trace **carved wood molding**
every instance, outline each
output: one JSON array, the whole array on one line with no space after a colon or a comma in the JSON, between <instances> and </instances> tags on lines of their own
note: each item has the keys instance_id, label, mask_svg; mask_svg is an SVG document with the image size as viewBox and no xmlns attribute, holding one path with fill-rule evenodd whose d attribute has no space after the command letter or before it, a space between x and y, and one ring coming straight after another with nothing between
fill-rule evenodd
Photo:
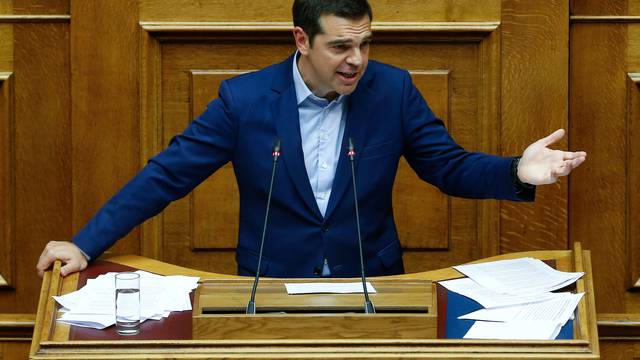
<instances>
[{"instance_id":1,"label":"carved wood molding","mask_svg":"<svg viewBox=\"0 0 640 360\"><path fill-rule=\"evenodd\" d=\"M0 263L0 289L13 286L13 276L15 260L13 234L15 213L14 208L15 204L14 200L15 196L14 191L14 148L13 144L14 138L14 125L12 103L13 105L13 94L12 73L8 72L0 72L0 199L3 199L0 203L0 257L4 258Z\"/></svg>"},{"instance_id":2,"label":"carved wood molding","mask_svg":"<svg viewBox=\"0 0 640 360\"><path fill-rule=\"evenodd\" d=\"M597 320L599 339L602 340L632 340L636 341L640 340L640 315L636 314L620 313L621 314L609 313L597 314Z\"/></svg>"},{"instance_id":3,"label":"carved wood molding","mask_svg":"<svg viewBox=\"0 0 640 360\"><path fill-rule=\"evenodd\" d=\"M70 22L71 15L0 15L0 23L40 23L63 22L61 23Z\"/></svg>"},{"instance_id":4,"label":"carved wood molding","mask_svg":"<svg viewBox=\"0 0 640 360\"><path fill-rule=\"evenodd\" d=\"M0 341L26 341L30 342L31 340L35 324L35 314L0 314Z\"/></svg>"},{"instance_id":5,"label":"carved wood molding","mask_svg":"<svg viewBox=\"0 0 640 360\"><path fill-rule=\"evenodd\" d=\"M143 21L139 23L143 30L154 33L159 32L239 32L262 32L266 31L287 32L291 31L293 24L290 22L163 22ZM500 22L372 22L373 32L457 32L487 34L494 31L500 26Z\"/></svg>"},{"instance_id":6,"label":"carved wood molding","mask_svg":"<svg viewBox=\"0 0 640 360\"><path fill-rule=\"evenodd\" d=\"M581 15L569 16L570 22L575 23L640 23L640 16L603 16Z\"/></svg>"},{"instance_id":7,"label":"carved wood molding","mask_svg":"<svg viewBox=\"0 0 640 360\"><path fill-rule=\"evenodd\" d=\"M627 73L627 115L626 122L627 126L626 133L626 162L627 166L626 177L626 186L627 190L626 203L626 227L625 231L627 254L627 262L626 266L627 278L627 288L636 290L640 288L640 261L637 259L640 254L640 221L637 219L640 214L640 209L637 203L640 199L637 193L637 186L640 185L640 178L638 174L640 170L636 165L640 157L640 153L635 150L640 143L640 139L636 136L640 128L640 73Z\"/></svg>"}]
</instances>

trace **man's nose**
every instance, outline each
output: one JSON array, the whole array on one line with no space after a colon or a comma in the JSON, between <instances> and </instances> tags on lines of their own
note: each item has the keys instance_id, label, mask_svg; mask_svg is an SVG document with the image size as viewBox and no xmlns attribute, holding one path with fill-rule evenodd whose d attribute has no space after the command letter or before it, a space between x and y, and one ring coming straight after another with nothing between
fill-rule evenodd
<instances>
[{"instance_id":1,"label":"man's nose","mask_svg":"<svg viewBox=\"0 0 640 360\"><path fill-rule=\"evenodd\" d=\"M352 51L350 55L346 59L348 64L354 66L359 67L362 63L362 54L359 48L355 47Z\"/></svg>"}]
</instances>

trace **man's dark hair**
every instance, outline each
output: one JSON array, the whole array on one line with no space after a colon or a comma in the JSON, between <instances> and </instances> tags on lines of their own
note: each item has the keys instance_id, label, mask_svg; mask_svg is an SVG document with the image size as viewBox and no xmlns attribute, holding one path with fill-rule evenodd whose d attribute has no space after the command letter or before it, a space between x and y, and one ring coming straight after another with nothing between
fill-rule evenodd
<instances>
[{"instance_id":1,"label":"man's dark hair","mask_svg":"<svg viewBox=\"0 0 640 360\"><path fill-rule=\"evenodd\" d=\"M294 26L298 26L302 28L309 37L310 46L313 46L313 41L316 35L323 32L323 30L319 22L321 16L326 15L334 15L343 18L355 20L361 19L367 14L372 21L372 10L367 0L295 0L292 9Z\"/></svg>"}]
</instances>

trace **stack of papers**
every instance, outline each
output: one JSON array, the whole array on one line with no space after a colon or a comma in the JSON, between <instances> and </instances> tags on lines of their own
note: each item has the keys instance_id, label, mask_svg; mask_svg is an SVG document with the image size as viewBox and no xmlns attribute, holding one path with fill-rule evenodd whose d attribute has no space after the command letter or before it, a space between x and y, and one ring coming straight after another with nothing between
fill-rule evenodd
<instances>
[{"instance_id":1,"label":"stack of papers","mask_svg":"<svg viewBox=\"0 0 640 360\"><path fill-rule=\"evenodd\" d=\"M64 313L57 321L78 326L102 329L115 324L115 272L110 272L88 280L86 285L77 291L65 295L52 297L63 307L60 311ZM183 311L192 309L189 293L196 288L199 278L178 275L174 276L162 276L143 271L136 271L140 276L141 323L147 319L158 320L168 317L171 311Z\"/></svg>"},{"instance_id":2,"label":"stack of papers","mask_svg":"<svg viewBox=\"0 0 640 360\"><path fill-rule=\"evenodd\" d=\"M553 269L540 260L529 258L513 259L485 263L455 266L454 268L469 277L441 282L447 289L472 299L485 308L459 317L461 319L479 320L474 323L464 338L483 339L531 339L542 340L555 339L561 328L572 316L583 294L561 293L550 292L568 286L585 274L580 272L563 272Z\"/></svg>"}]
</instances>

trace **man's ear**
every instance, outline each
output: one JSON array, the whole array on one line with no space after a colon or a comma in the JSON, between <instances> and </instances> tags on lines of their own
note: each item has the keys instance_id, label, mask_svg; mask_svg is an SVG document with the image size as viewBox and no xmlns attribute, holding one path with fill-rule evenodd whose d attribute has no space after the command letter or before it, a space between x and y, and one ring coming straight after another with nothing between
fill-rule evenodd
<instances>
[{"instance_id":1,"label":"man's ear","mask_svg":"<svg viewBox=\"0 0 640 360\"><path fill-rule=\"evenodd\" d=\"M301 28L301 27L297 26L293 28L293 34L295 43L298 50L302 55L307 55L310 47L309 38L305 31Z\"/></svg>"}]
</instances>

